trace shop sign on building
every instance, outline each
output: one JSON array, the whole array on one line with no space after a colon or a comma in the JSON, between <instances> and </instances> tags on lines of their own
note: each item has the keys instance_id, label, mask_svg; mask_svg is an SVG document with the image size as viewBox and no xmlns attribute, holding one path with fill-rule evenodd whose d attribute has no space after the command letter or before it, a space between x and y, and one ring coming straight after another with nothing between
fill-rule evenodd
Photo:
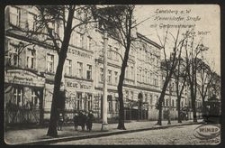
<instances>
[{"instance_id":1,"label":"shop sign on building","mask_svg":"<svg viewBox=\"0 0 225 148\"><path fill-rule=\"evenodd\" d=\"M92 59L92 56L86 53L79 51L75 49L69 48L68 53L70 53L81 57L84 58Z\"/></svg>"},{"instance_id":2,"label":"shop sign on building","mask_svg":"<svg viewBox=\"0 0 225 148\"><path fill-rule=\"evenodd\" d=\"M91 85L81 84L73 82L71 82L67 81L66 84L67 87L70 87L82 89L91 89Z\"/></svg>"},{"instance_id":3,"label":"shop sign on building","mask_svg":"<svg viewBox=\"0 0 225 148\"><path fill-rule=\"evenodd\" d=\"M45 82L45 78L44 78L33 73L25 70L21 70L15 69L17 70L7 70L5 74L5 79L5 83L17 84L24 85L40 87L44 87Z\"/></svg>"}]
</instances>

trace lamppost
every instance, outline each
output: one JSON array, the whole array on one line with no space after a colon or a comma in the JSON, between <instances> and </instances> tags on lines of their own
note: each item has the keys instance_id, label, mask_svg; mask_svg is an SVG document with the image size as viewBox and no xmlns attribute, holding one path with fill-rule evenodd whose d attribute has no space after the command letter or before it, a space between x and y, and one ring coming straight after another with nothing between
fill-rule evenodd
<instances>
[{"instance_id":1,"label":"lamppost","mask_svg":"<svg viewBox=\"0 0 225 148\"><path fill-rule=\"evenodd\" d=\"M170 114L171 106L171 98L172 92L171 94L172 87L170 83L169 86L169 96L170 94L169 98L169 102L168 115L168 123L170 126L171 122L171 118Z\"/></svg>"},{"instance_id":2,"label":"lamppost","mask_svg":"<svg viewBox=\"0 0 225 148\"><path fill-rule=\"evenodd\" d=\"M103 24L104 34L104 63L103 68L104 66L103 70L104 69L103 73L104 77L103 90L103 100L102 100L103 102L102 105L103 103L102 108L102 126L101 130L103 131L107 131L108 130L107 115L107 54L108 38L107 31L104 26Z\"/></svg>"}]
</instances>

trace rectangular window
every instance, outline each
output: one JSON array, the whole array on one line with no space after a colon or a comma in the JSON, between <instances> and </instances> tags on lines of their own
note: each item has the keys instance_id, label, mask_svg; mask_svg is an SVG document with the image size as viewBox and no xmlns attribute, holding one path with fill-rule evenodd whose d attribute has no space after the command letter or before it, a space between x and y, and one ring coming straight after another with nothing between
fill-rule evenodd
<instances>
[{"instance_id":1,"label":"rectangular window","mask_svg":"<svg viewBox=\"0 0 225 148\"><path fill-rule=\"evenodd\" d=\"M103 82L104 80L104 72L103 68L100 68L100 82Z\"/></svg>"},{"instance_id":2,"label":"rectangular window","mask_svg":"<svg viewBox=\"0 0 225 148\"><path fill-rule=\"evenodd\" d=\"M142 69L140 69L140 75L139 73L140 77L140 82L142 82Z\"/></svg>"},{"instance_id":3,"label":"rectangular window","mask_svg":"<svg viewBox=\"0 0 225 148\"><path fill-rule=\"evenodd\" d=\"M108 75L107 82L111 84L112 72L111 70L108 70Z\"/></svg>"},{"instance_id":4,"label":"rectangular window","mask_svg":"<svg viewBox=\"0 0 225 148\"><path fill-rule=\"evenodd\" d=\"M91 50L92 40L92 39L89 35L87 38L87 50Z\"/></svg>"},{"instance_id":5,"label":"rectangular window","mask_svg":"<svg viewBox=\"0 0 225 148\"><path fill-rule=\"evenodd\" d=\"M150 105L152 105L153 101L153 97L151 93L150 95Z\"/></svg>"},{"instance_id":6,"label":"rectangular window","mask_svg":"<svg viewBox=\"0 0 225 148\"><path fill-rule=\"evenodd\" d=\"M118 112L119 110L119 103L118 98L116 98L115 107L115 111Z\"/></svg>"},{"instance_id":7,"label":"rectangular window","mask_svg":"<svg viewBox=\"0 0 225 148\"><path fill-rule=\"evenodd\" d=\"M37 22L36 24L37 16L36 15L29 12L28 13L28 17L27 15L28 21L28 29L31 31L35 31L36 30Z\"/></svg>"},{"instance_id":8,"label":"rectangular window","mask_svg":"<svg viewBox=\"0 0 225 148\"><path fill-rule=\"evenodd\" d=\"M53 74L54 70L54 55L50 54L47 54L47 70L48 72L52 72Z\"/></svg>"},{"instance_id":9,"label":"rectangular window","mask_svg":"<svg viewBox=\"0 0 225 148\"><path fill-rule=\"evenodd\" d=\"M104 42L100 42L100 45L99 45L101 49L99 52L100 57L101 56L104 56Z\"/></svg>"},{"instance_id":10,"label":"rectangular window","mask_svg":"<svg viewBox=\"0 0 225 148\"><path fill-rule=\"evenodd\" d=\"M83 77L83 63L79 62L77 62L78 66L78 77L81 78Z\"/></svg>"},{"instance_id":11,"label":"rectangular window","mask_svg":"<svg viewBox=\"0 0 225 148\"><path fill-rule=\"evenodd\" d=\"M35 69L36 67L36 51L37 50L33 49L28 48L27 51L27 60L26 65L27 63L27 68Z\"/></svg>"},{"instance_id":12,"label":"rectangular window","mask_svg":"<svg viewBox=\"0 0 225 148\"><path fill-rule=\"evenodd\" d=\"M77 93L77 110L82 110L82 93L78 92Z\"/></svg>"},{"instance_id":13,"label":"rectangular window","mask_svg":"<svg viewBox=\"0 0 225 148\"><path fill-rule=\"evenodd\" d=\"M109 113L110 112L113 110L112 107L112 96L111 95L107 95L108 109Z\"/></svg>"},{"instance_id":14,"label":"rectangular window","mask_svg":"<svg viewBox=\"0 0 225 148\"><path fill-rule=\"evenodd\" d=\"M115 58L117 62L119 59L119 53L118 48L115 47Z\"/></svg>"},{"instance_id":15,"label":"rectangular window","mask_svg":"<svg viewBox=\"0 0 225 148\"><path fill-rule=\"evenodd\" d=\"M16 103L16 105L22 107L23 105L23 92L24 94L23 89L22 87L15 87L14 90L14 100Z\"/></svg>"},{"instance_id":16,"label":"rectangular window","mask_svg":"<svg viewBox=\"0 0 225 148\"><path fill-rule=\"evenodd\" d=\"M21 12L22 11L18 8L14 7L10 7L10 23L15 26L20 27Z\"/></svg>"},{"instance_id":17,"label":"rectangular window","mask_svg":"<svg viewBox=\"0 0 225 148\"><path fill-rule=\"evenodd\" d=\"M76 35L74 31L71 33L70 44L72 45L76 45Z\"/></svg>"},{"instance_id":18,"label":"rectangular window","mask_svg":"<svg viewBox=\"0 0 225 148\"><path fill-rule=\"evenodd\" d=\"M10 42L8 42L9 46L8 44L8 55L5 57L8 58L6 62L8 65L14 66L18 66L18 61L19 63L18 59L19 61L18 54L18 48L15 46L17 45L15 45Z\"/></svg>"},{"instance_id":19,"label":"rectangular window","mask_svg":"<svg viewBox=\"0 0 225 148\"><path fill-rule=\"evenodd\" d=\"M109 44L108 47L107 57L110 59L112 59L112 48Z\"/></svg>"},{"instance_id":20,"label":"rectangular window","mask_svg":"<svg viewBox=\"0 0 225 148\"><path fill-rule=\"evenodd\" d=\"M31 94L32 103L31 101L32 105L31 108L34 109L39 109L39 100L37 96L36 95L34 90L32 90L32 96Z\"/></svg>"},{"instance_id":21,"label":"rectangular window","mask_svg":"<svg viewBox=\"0 0 225 148\"><path fill-rule=\"evenodd\" d=\"M174 100L172 100L172 107L174 107Z\"/></svg>"},{"instance_id":22,"label":"rectangular window","mask_svg":"<svg viewBox=\"0 0 225 148\"><path fill-rule=\"evenodd\" d=\"M145 70L143 68L142 73L142 82L146 81L145 80Z\"/></svg>"},{"instance_id":23,"label":"rectangular window","mask_svg":"<svg viewBox=\"0 0 225 148\"><path fill-rule=\"evenodd\" d=\"M133 92L131 90L131 95L130 99L133 100Z\"/></svg>"},{"instance_id":24,"label":"rectangular window","mask_svg":"<svg viewBox=\"0 0 225 148\"><path fill-rule=\"evenodd\" d=\"M150 72L150 83L152 86L153 82L153 73Z\"/></svg>"},{"instance_id":25,"label":"rectangular window","mask_svg":"<svg viewBox=\"0 0 225 148\"><path fill-rule=\"evenodd\" d=\"M56 22L53 21L49 22L49 26L48 24L49 30L46 28L46 30L47 34L51 33L55 38L55 23ZM51 39L49 35L47 35L47 39L49 39L50 44L54 44L53 43L51 40Z\"/></svg>"},{"instance_id":26,"label":"rectangular window","mask_svg":"<svg viewBox=\"0 0 225 148\"><path fill-rule=\"evenodd\" d=\"M145 94L145 102L149 101L148 100L148 97L147 96L149 95Z\"/></svg>"},{"instance_id":27,"label":"rectangular window","mask_svg":"<svg viewBox=\"0 0 225 148\"><path fill-rule=\"evenodd\" d=\"M92 108L92 104L91 106L92 102L92 94L88 94L87 105L88 109L87 107L87 110L91 110Z\"/></svg>"},{"instance_id":28,"label":"rectangular window","mask_svg":"<svg viewBox=\"0 0 225 148\"><path fill-rule=\"evenodd\" d=\"M165 106L169 106L169 100L167 98L166 101Z\"/></svg>"},{"instance_id":29,"label":"rectangular window","mask_svg":"<svg viewBox=\"0 0 225 148\"><path fill-rule=\"evenodd\" d=\"M68 59L66 59L65 64L65 75L70 76L72 76L72 60Z\"/></svg>"},{"instance_id":30,"label":"rectangular window","mask_svg":"<svg viewBox=\"0 0 225 148\"><path fill-rule=\"evenodd\" d=\"M114 75L115 73L115 84L119 83L118 82L118 72L115 71Z\"/></svg>"},{"instance_id":31,"label":"rectangular window","mask_svg":"<svg viewBox=\"0 0 225 148\"><path fill-rule=\"evenodd\" d=\"M90 80L92 79L92 66L91 65L87 65L87 79Z\"/></svg>"},{"instance_id":32,"label":"rectangular window","mask_svg":"<svg viewBox=\"0 0 225 148\"><path fill-rule=\"evenodd\" d=\"M125 78L128 78L128 74L129 70L128 69L128 65L125 69Z\"/></svg>"},{"instance_id":33,"label":"rectangular window","mask_svg":"<svg viewBox=\"0 0 225 148\"><path fill-rule=\"evenodd\" d=\"M130 67L131 72L130 76L131 74L131 79L134 80L134 70L133 66Z\"/></svg>"},{"instance_id":34,"label":"rectangular window","mask_svg":"<svg viewBox=\"0 0 225 148\"><path fill-rule=\"evenodd\" d=\"M125 102L127 102L129 98L129 93L126 89L125 94Z\"/></svg>"},{"instance_id":35,"label":"rectangular window","mask_svg":"<svg viewBox=\"0 0 225 148\"><path fill-rule=\"evenodd\" d=\"M112 110L112 101L108 101L108 111L111 112Z\"/></svg>"},{"instance_id":36,"label":"rectangular window","mask_svg":"<svg viewBox=\"0 0 225 148\"><path fill-rule=\"evenodd\" d=\"M80 33L78 33L78 43L79 47L83 48L84 35Z\"/></svg>"},{"instance_id":37,"label":"rectangular window","mask_svg":"<svg viewBox=\"0 0 225 148\"><path fill-rule=\"evenodd\" d=\"M145 83L149 82L148 81L148 72L146 68L145 70Z\"/></svg>"},{"instance_id":38,"label":"rectangular window","mask_svg":"<svg viewBox=\"0 0 225 148\"><path fill-rule=\"evenodd\" d=\"M55 22L55 26L54 31L56 35L57 39L59 37L61 37L60 27L60 23L59 22Z\"/></svg>"}]
</instances>

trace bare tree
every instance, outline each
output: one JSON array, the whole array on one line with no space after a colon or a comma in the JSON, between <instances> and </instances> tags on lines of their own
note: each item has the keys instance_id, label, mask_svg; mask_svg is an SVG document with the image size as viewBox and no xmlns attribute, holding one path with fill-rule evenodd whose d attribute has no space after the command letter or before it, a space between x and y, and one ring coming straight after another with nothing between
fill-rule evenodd
<instances>
[{"instance_id":1,"label":"bare tree","mask_svg":"<svg viewBox=\"0 0 225 148\"><path fill-rule=\"evenodd\" d=\"M202 99L202 108L203 116L206 112L206 105L205 101L206 97L209 97L208 93L211 86L213 86L213 79L216 80L214 72L212 70L207 63L206 63L201 59L199 59L199 64L197 72L198 72L198 76L199 80L197 85L198 91Z\"/></svg>"},{"instance_id":2,"label":"bare tree","mask_svg":"<svg viewBox=\"0 0 225 148\"><path fill-rule=\"evenodd\" d=\"M178 119L178 123L182 123L181 114L181 100L185 86L186 86L187 76L185 69L185 67L183 59L181 57L181 49L180 52L178 56L178 64L174 74L175 83L176 87L177 103Z\"/></svg>"},{"instance_id":3,"label":"bare tree","mask_svg":"<svg viewBox=\"0 0 225 148\"><path fill-rule=\"evenodd\" d=\"M196 109L197 87L198 89L197 80L197 75L198 69L200 65L201 61L199 58L200 53L201 53L207 50L207 48L205 48L201 45L203 44L198 43L196 47L196 45L194 45L195 37L195 33L193 32L189 37L190 40L186 40L186 53L185 60L186 64L187 80L190 91L191 103L191 105L193 113L193 122L197 122Z\"/></svg>"},{"instance_id":4,"label":"bare tree","mask_svg":"<svg viewBox=\"0 0 225 148\"><path fill-rule=\"evenodd\" d=\"M167 29L163 38L163 41L157 33L158 37L158 38L162 47L164 55L164 59L161 65L162 69L162 75L164 82L163 80L162 86L162 90L158 101L156 105L156 107L159 111L158 117L158 121L157 123L158 125L162 125L162 103L164 102L164 98L167 90L168 85L171 80L172 76L173 76L175 71L177 67L178 61L178 57L181 53L181 49L183 48L185 40L186 40L190 32L189 31L185 34L183 38L180 39L180 29L179 27L176 33L176 35L175 37L172 33L168 32L168 29ZM167 47L168 41L168 35L169 33L172 37L172 51L170 54L169 58L167 58L167 55L166 50L170 49Z\"/></svg>"},{"instance_id":5,"label":"bare tree","mask_svg":"<svg viewBox=\"0 0 225 148\"><path fill-rule=\"evenodd\" d=\"M120 74L118 86L117 86L119 98L119 121L117 129L126 129L124 125L124 110L123 89L123 85L125 74L125 69L126 69L129 56L129 53L132 43L135 39L132 35L132 30L135 29L136 25L133 16L134 9L134 5L121 5L116 6L107 6L96 11L95 12L96 17L101 17L106 20L106 27L109 34L112 33L119 39L119 43L123 46L125 50L123 59L122 60L121 72Z\"/></svg>"}]
</instances>

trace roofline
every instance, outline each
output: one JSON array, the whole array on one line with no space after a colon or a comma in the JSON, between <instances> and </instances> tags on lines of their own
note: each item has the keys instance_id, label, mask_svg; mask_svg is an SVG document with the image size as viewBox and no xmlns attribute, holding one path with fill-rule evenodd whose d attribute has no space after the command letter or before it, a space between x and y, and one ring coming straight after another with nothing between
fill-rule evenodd
<instances>
[{"instance_id":1,"label":"roofline","mask_svg":"<svg viewBox=\"0 0 225 148\"><path fill-rule=\"evenodd\" d=\"M137 31L137 35L140 39L141 38L147 42L151 44L160 49L162 48L160 45L148 38L142 34L138 32Z\"/></svg>"}]
</instances>

